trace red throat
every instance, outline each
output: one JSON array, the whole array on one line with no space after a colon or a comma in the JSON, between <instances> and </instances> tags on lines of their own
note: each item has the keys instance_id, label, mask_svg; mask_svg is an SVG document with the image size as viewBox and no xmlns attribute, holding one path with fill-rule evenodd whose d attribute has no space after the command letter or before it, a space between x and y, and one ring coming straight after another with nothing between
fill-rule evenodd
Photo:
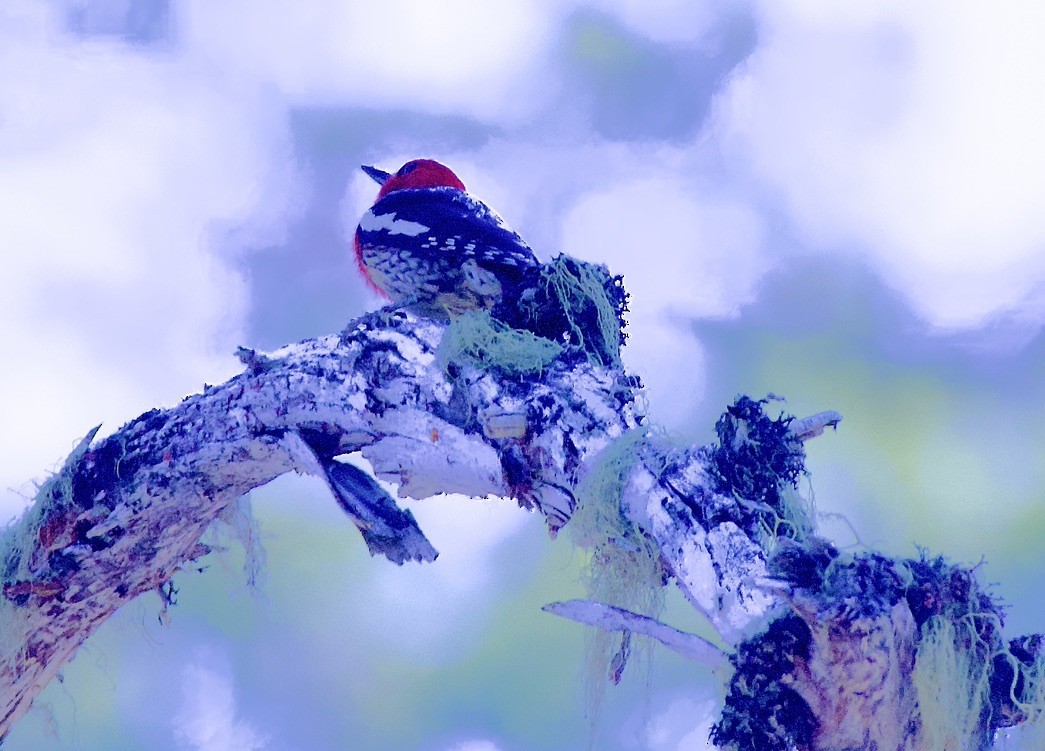
<instances>
[{"instance_id":1,"label":"red throat","mask_svg":"<svg viewBox=\"0 0 1045 751\"><path fill-rule=\"evenodd\" d=\"M389 177L382 186L378 195L378 199L396 190L438 187L451 187L465 192L465 187L461 180L447 167L434 160L428 159L418 159L407 163L396 173Z\"/></svg>"},{"instance_id":2,"label":"red throat","mask_svg":"<svg viewBox=\"0 0 1045 751\"><path fill-rule=\"evenodd\" d=\"M354 238L354 253L357 266L363 277L368 287L383 297L390 298L390 295L375 282L369 271L363 261L362 254L362 249L359 241L358 231Z\"/></svg>"}]
</instances>

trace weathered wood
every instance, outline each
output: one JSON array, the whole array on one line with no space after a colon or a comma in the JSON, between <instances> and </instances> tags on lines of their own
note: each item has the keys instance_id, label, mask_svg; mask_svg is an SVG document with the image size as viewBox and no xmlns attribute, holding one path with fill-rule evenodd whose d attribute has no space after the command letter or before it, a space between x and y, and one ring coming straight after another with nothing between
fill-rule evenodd
<instances>
[{"instance_id":1,"label":"weathered wood","mask_svg":"<svg viewBox=\"0 0 1045 751\"><path fill-rule=\"evenodd\" d=\"M421 498L440 492L510 496L543 512L552 530L561 526L573 511L571 489L585 459L639 420L625 375L588 366L557 365L538 380L501 379L473 371L451 377L433 364L444 326L386 310L360 320L340 335L301 342L264 356L249 352L246 372L166 410L152 410L95 443L93 430L59 473L42 489L33 507L6 533L0 627L0 738L99 623L124 604L168 581L177 570L208 552L200 537L223 509L246 492L290 471L320 475L328 481L363 533L371 549L397 562L434 559L436 552L408 514L377 494L360 503L360 485L350 485L332 457L358 451L370 461L379 477L397 483L399 496ZM526 416L526 437L504 437L486 427L512 413Z\"/></svg>"}]
</instances>

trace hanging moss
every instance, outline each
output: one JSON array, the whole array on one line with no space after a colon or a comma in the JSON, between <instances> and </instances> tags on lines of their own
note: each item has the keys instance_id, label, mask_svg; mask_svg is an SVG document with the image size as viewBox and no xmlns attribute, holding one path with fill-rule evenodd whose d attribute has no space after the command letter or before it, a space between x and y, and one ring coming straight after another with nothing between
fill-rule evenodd
<instances>
[{"instance_id":1,"label":"hanging moss","mask_svg":"<svg viewBox=\"0 0 1045 751\"><path fill-rule=\"evenodd\" d=\"M244 558L243 569L246 586L255 591L266 580L266 552L262 543L261 531L252 507L251 494L247 493L226 506L207 530L213 541L208 541L209 546L216 549L229 549L233 541L241 547Z\"/></svg>"},{"instance_id":2,"label":"hanging moss","mask_svg":"<svg viewBox=\"0 0 1045 751\"><path fill-rule=\"evenodd\" d=\"M620 366L619 350L623 342L623 314L626 309L626 300L621 277L611 277L605 267L577 260L561 254L543 267L541 281L548 296L558 303L557 307L561 312L570 341L587 354L593 363L608 366Z\"/></svg>"},{"instance_id":3,"label":"hanging moss","mask_svg":"<svg viewBox=\"0 0 1045 751\"><path fill-rule=\"evenodd\" d=\"M611 367L620 366L620 350L625 338L624 330L628 296L624 288L622 276L613 276L605 266L588 263L562 254L533 271L518 299L505 299L494 312L494 317L514 328L526 330L563 345L568 353L596 365Z\"/></svg>"},{"instance_id":4,"label":"hanging moss","mask_svg":"<svg viewBox=\"0 0 1045 751\"><path fill-rule=\"evenodd\" d=\"M39 543L46 543L64 536L81 536L92 524L76 524L77 509L74 502L74 475L98 428L94 428L80 442L66 460L62 468L41 485L32 504L21 517L9 524L0 537L0 644L24 644L28 625L25 607L31 597L52 597L62 592L64 576L80 567L75 557L58 550L47 556L47 569L34 571L30 560ZM49 517L43 516L46 509Z\"/></svg>"},{"instance_id":5,"label":"hanging moss","mask_svg":"<svg viewBox=\"0 0 1045 751\"><path fill-rule=\"evenodd\" d=\"M527 331L512 328L500 321L496 320L486 311L469 311L454 319L447 328L436 356L437 364L444 369L451 363L467 364L484 371L495 371L505 375L536 375L543 371L562 351L562 347L556 343Z\"/></svg>"},{"instance_id":6,"label":"hanging moss","mask_svg":"<svg viewBox=\"0 0 1045 751\"><path fill-rule=\"evenodd\" d=\"M1003 609L978 582L972 570L939 557L895 560L876 553L844 554L812 541L794 549L785 546L770 562L773 574L797 584L814 597L819 613L829 616L878 618L890 611L894 605L905 601L919 629L915 672L911 677L917 693L920 723L928 749L983 749L996 729L1026 722L1025 733L1041 733L1045 708L1045 673L1042 669L1042 637L1035 635L1003 643Z\"/></svg>"},{"instance_id":7,"label":"hanging moss","mask_svg":"<svg viewBox=\"0 0 1045 751\"><path fill-rule=\"evenodd\" d=\"M1012 639L1005 651L994 659L995 668L991 689L999 720L997 726L1004 727L1021 723L1020 737L1026 749L1045 749L1045 638L1038 634Z\"/></svg>"},{"instance_id":8,"label":"hanging moss","mask_svg":"<svg viewBox=\"0 0 1045 751\"><path fill-rule=\"evenodd\" d=\"M997 729L1023 723L1022 738L1026 748L1045 748L1045 638L1038 634L1002 641L1003 609L978 582L971 569L951 563L942 557L928 558L923 551L919 558L901 562L911 577L904 596L920 628L915 678L925 735L938 748L981 748Z\"/></svg>"},{"instance_id":9,"label":"hanging moss","mask_svg":"<svg viewBox=\"0 0 1045 751\"><path fill-rule=\"evenodd\" d=\"M991 662L987 645L980 642L974 623L969 619L954 621L944 616L934 616L921 626L913 679L917 694L922 735L927 743L925 747L934 751L978 751L985 746L989 738L987 717L989 713Z\"/></svg>"},{"instance_id":10,"label":"hanging moss","mask_svg":"<svg viewBox=\"0 0 1045 751\"><path fill-rule=\"evenodd\" d=\"M591 552L586 572L586 590L589 599L653 617L663 608L663 576L658 547L622 513L620 503L625 483L645 441L645 429L636 429L624 434L601 452L588 473L576 489L577 506L569 523L573 541ZM598 629L589 629L586 647L586 699L588 714L593 721L598 714L608 679L615 683L619 681L632 645L618 634Z\"/></svg>"}]
</instances>

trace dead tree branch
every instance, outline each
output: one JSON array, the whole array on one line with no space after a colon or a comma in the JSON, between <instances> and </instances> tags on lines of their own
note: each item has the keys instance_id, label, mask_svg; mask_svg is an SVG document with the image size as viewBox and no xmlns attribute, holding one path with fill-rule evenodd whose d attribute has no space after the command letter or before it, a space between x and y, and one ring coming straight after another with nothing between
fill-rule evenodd
<instances>
[{"instance_id":1,"label":"dead tree branch","mask_svg":"<svg viewBox=\"0 0 1045 751\"><path fill-rule=\"evenodd\" d=\"M446 325L392 310L364 316L339 335L301 342L267 355L241 349L246 372L166 410L151 410L100 441L92 430L3 539L0 613L0 738L27 710L36 696L101 622L129 600L165 584L178 570L209 552L200 537L220 513L246 492L290 471L320 476L359 529L371 552L396 562L433 561L438 555L414 520L371 476L337 458L359 451L379 478L396 483L400 497L422 498L442 492L511 497L542 514L553 534L592 501L581 488L613 487L600 495L610 530L597 544L596 559L615 551L652 551L657 587L673 581L728 645L735 672L715 738L723 747L773 749L938 749L913 684L919 639L934 616L951 618L959 604L974 616L965 634L989 666L987 699L973 706L977 738L1033 716L1029 693L1039 649L1037 640L1006 647L986 615L993 611L972 576L938 560L894 561L875 555L845 556L815 536L814 522L796 495L803 457L802 442L841 419L829 412L792 423L765 417L761 403L741 399L721 418L716 446L680 448L652 435L636 402L639 384L621 370L560 357L534 375L436 359ZM646 635L707 664L724 659L717 647L615 603L578 602L550 605L550 611L605 629Z\"/></svg>"}]
</instances>

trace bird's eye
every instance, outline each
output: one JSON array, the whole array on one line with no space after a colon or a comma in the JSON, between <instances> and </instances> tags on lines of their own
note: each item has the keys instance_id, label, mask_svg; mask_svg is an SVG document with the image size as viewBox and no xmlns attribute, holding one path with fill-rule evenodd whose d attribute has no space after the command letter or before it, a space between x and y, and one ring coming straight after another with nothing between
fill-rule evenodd
<instances>
[{"instance_id":1,"label":"bird's eye","mask_svg":"<svg viewBox=\"0 0 1045 751\"><path fill-rule=\"evenodd\" d=\"M409 174L417 168L417 164L414 162L409 162L401 167L401 169L397 172L397 176L403 176Z\"/></svg>"}]
</instances>

